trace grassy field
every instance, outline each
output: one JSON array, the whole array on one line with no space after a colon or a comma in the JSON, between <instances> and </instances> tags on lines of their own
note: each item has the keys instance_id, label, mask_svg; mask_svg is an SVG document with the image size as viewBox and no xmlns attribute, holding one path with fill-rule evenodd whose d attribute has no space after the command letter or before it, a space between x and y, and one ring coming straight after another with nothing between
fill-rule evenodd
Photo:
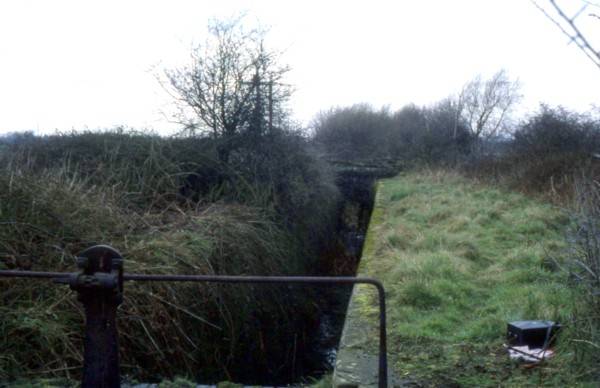
<instances>
[{"instance_id":1,"label":"grassy field","mask_svg":"<svg viewBox=\"0 0 600 388\"><path fill-rule=\"evenodd\" d=\"M509 361L503 346L508 320L548 319L567 323L571 317L575 295L565 284L566 275L555 264L564 248L564 231L569 221L564 213L548 204L536 202L521 195L474 183L455 174L428 172L403 175L379 182L377 200L363 256L360 272L383 280L387 289L389 349L395 374L425 385L462 386L575 386L584 378L571 367L574 357L569 345L569 327L560 335L556 358L534 368L525 368Z\"/></svg>"}]
</instances>

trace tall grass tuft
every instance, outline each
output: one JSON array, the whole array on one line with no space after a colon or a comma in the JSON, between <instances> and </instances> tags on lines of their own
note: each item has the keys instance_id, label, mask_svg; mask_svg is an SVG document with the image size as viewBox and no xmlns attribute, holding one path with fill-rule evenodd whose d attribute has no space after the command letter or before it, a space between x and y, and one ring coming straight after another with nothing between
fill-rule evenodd
<instances>
[{"instance_id":1,"label":"tall grass tuft","mask_svg":"<svg viewBox=\"0 0 600 388\"><path fill-rule=\"evenodd\" d=\"M239 154L239 164L220 165L209 140L194 138L168 138L121 131L40 137L29 137L0 146L0 269L73 271L77 252L98 243L113 245L123 253L127 272L153 273L278 275L307 274L314 270L320 243L325 245L335 219L336 190L327 172L295 136L279 139L289 145L276 155ZM285 376L302 344L286 340L295 336L299 343L315 309L308 299L310 292L277 286L182 284L127 284L118 320L123 375L147 381L180 376L206 381L239 380L269 372L274 379L295 377ZM75 379L82 370L83 309L68 289L50 283L0 279L0 382L32 375Z\"/></svg>"}]
</instances>

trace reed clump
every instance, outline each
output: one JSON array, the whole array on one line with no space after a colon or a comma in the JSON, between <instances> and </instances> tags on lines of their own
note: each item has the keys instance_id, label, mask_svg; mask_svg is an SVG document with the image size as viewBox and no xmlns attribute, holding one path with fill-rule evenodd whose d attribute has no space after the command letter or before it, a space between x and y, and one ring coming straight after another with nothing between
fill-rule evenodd
<instances>
[{"instance_id":1,"label":"reed clump","mask_svg":"<svg viewBox=\"0 0 600 388\"><path fill-rule=\"evenodd\" d=\"M74 271L76 253L94 244L109 244L122 252L127 272L149 273L278 275L310 273L335 224L337 193L330 174L310 152L300 138L290 134L275 140L285 145L281 153L262 156L259 151L241 150L238 163L220 164L210 140L195 138L167 138L119 130L104 132L21 138L0 144L0 269ZM172 284L127 284L118 320L123 375L147 381L184 376L205 381L236 380L265 371L285 370L300 346L284 339L309 329L314 307L306 300L309 293L287 287L258 285ZM83 309L69 289L45 281L0 280L0 380L8 381L32 375L76 379L82 370ZM274 359L273 354L289 354L287 358ZM318 205L319 212L306 213Z\"/></svg>"}]
</instances>

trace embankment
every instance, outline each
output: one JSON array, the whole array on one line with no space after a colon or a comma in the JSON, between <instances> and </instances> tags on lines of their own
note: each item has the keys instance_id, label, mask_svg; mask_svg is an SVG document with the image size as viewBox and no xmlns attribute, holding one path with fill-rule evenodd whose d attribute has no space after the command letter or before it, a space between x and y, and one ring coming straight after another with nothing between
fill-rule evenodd
<instances>
[{"instance_id":1,"label":"embankment","mask_svg":"<svg viewBox=\"0 0 600 388\"><path fill-rule=\"evenodd\" d=\"M560 270L560 252L565 247L564 234L568 219L562 212L549 204L533 200L522 195L475 183L456 174L444 172L419 172L382 180L378 183L375 203L357 275L377 278L385 284L387 300L389 367L400 379L391 379L395 384L412 383L428 386L526 386L534 385L575 386L578 380L569 367L574 361L569 345L569 329L564 330L559 339L556 357L540 368L529 369L517 368L509 359L503 346L507 321L527 319L547 319L566 323L572 315L575 300L571 290L564 285L565 273ZM377 384L377 355L378 343L376 294L368 287L355 287L349 306L334 376L334 386L373 386Z\"/></svg>"}]
</instances>

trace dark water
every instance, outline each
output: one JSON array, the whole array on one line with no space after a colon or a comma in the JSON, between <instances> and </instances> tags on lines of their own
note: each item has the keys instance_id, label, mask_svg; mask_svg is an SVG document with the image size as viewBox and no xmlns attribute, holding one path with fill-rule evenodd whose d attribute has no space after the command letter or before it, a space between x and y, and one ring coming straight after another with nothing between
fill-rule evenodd
<instances>
[{"instance_id":1,"label":"dark water","mask_svg":"<svg viewBox=\"0 0 600 388\"><path fill-rule=\"evenodd\" d=\"M250 350L244 360L237 360L230 370L231 378L224 377L242 384L277 386L297 386L312 382L333 371L348 304L352 289L352 285L336 286L323 285L318 287L290 286L281 291L288 294L290 300L309 300L313 311L309 316L300 316L292 317L291 321L281 325L271 322L261 322L261 332L266 336L276 333L277 343L266 348ZM312 275L323 276L354 276L359 262L373 204L374 194L373 185L375 180L366 178L341 177L337 182L343 197L340 203L338 220L335 240L320 258L320 266ZM198 376L200 381L214 381L213 377L208 376ZM306 311L307 306L303 306L298 311Z\"/></svg>"},{"instance_id":2,"label":"dark water","mask_svg":"<svg viewBox=\"0 0 600 388\"><path fill-rule=\"evenodd\" d=\"M322 276L354 276L359 262L372 209L374 196L373 179L365 178L348 178L337 181L344 197L340 212L338 224L338 243L337 251L323 258L327 265L323 271ZM300 378L303 382L311 378L317 378L325 374L332 372L335 365L336 357L352 286L324 289L319 295L319 308L318 325L314 336L310 339L307 353L311 355L311 364L305 369L308 373Z\"/></svg>"}]
</instances>

